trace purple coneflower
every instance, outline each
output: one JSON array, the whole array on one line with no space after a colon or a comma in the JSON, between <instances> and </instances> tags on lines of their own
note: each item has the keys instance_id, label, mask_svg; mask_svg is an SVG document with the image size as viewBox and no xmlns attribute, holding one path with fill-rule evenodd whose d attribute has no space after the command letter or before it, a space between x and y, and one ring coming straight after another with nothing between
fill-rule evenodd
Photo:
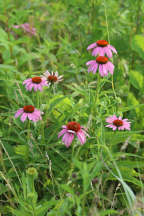
<instances>
[{"instance_id":1,"label":"purple coneflower","mask_svg":"<svg viewBox=\"0 0 144 216\"><path fill-rule=\"evenodd\" d=\"M17 29L20 28L24 29L23 30L31 35L34 35L35 37L36 33L36 29L33 27L28 23L23 23L25 24L16 25L12 26Z\"/></svg>"},{"instance_id":2,"label":"purple coneflower","mask_svg":"<svg viewBox=\"0 0 144 216\"><path fill-rule=\"evenodd\" d=\"M15 118L19 117L21 114L21 121L24 122L28 117L28 119L34 121L32 122L37 122L38 120L42 120L41 115L41 111L36 109L34 106L30 105L28 105L24 106L25 107L19 109L15 114Z\"/></svg>"},{"instance_id":3,"label":"purple coneflower","mask_svg":"<svg viewBox=\"0 0 144 216\"><path fill-rule=\"evenodd\" d=\"M42 77L46 79L47 80L49 84L55 84L62 81L63 80L63 76L61 75L62 76L58 76L58 72L57 71L55 72L51 72L51 73L48 71L46 71Z\"/></svg>"},{"instance_id":4,"label":"purple coneflower","mask_svg":"<svg viewBox=\"0 0 144 216\"><path fill-rule=\"evenodd\" d=\"M110 124L106 125L106 127L113 128L111 129L116 130L118 127L118 130L122 130L127 129L125 130L130 130L130 124L132 123L127 120L129 119L122 119L122 117L116 117L116 115L115 115L108 117L107 119L106 117L106 122Z\"/></svg>"},{"instance_id":5,"label":"purple coneflower","mask_svg":"<svg viewBox=\"0 0 144 216\"><path fill-rule=\"evenodd\" d=\"M117 53L116 49L105 40L98 40L97 42L93 43L92 44L88 46L87 50L93 49L92 50L92 56L98 56L96 55L104 56L105 54L109 57L107 58L111 58L112 56L112 52L116 53L117 55Z\"/></svg>"},{"instance_id":6,"label":"purple coneflower","mask_svg":"<svg viewBox=\"0 0 144 216\"><path fill-rule=\"evenodd\" d=\"M33 87L34 91L40 90L41 91L42 91L42 87L44 86L48 86L47 80L43 78L39 77L32 77L34 78L29 78L24 81L23 84L24 85L25 85L27 90L30 91L31 91Z\"/></svg>"},{"instance_id":7,"label":"purple coneflower","mask_svg":"<svg viewBox=\"0 0 144 216\"><path fill-rule=\"evenodd\" d=\"M112 75L114 70L114 65L109 61L107 57L103 56L99 56L95 59L97 60L92 60L87 62L86 65L90 67L88 67L88 72L93 72L94 75L99 67L99 72L102 77L107 76L109 71Z\"/></svg>"},{"instance_id":8,"label":"purple coneflower","mask_svg":"<svg viewBox=\"0 0 144 216\"><path fill-rule=\"evenodd\" d=\"M67 122L69 123L67 125L63 125L62 128L63 128L59 134L58 133L58 138L63 135L64 135L62 139L62 140L66 146L68 148L71 144L74 138L74 136L75 134L78 138L82 146L86 141L86 136L89 136L86 132L82 126L80 126L80 124L74 121L71 122Z\"/></svg>"}]
</instances>

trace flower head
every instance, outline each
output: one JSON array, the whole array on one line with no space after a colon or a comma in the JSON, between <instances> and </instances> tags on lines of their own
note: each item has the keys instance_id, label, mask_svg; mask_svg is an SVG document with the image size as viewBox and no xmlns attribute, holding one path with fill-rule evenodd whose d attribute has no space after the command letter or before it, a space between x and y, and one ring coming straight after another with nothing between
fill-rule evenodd
<instances>
[{"instance_id":1,"label":"flower head","mask_svg":"<svg viewBox=\"0 0 144 216\"><path fill-rule=\"evenodd\" d=\"M32 77L34 78L29 78L24 81L23 84L24 85L25 85L27 90L30 91L31 91L33 87L34 91L40 90L41 91L42 91L42 87L44 86L48 86L47 80L43 78L39 77Z\"/></svg>"},{"instance_id":2,"label":"flower head","mask_svg":"<svg viewBox=\"0 0 144 216\"><path fill-rule=\"evenodd\" d=\"M106 117L106 122L110 124L106 125L106 127L113 128L111 129L116 130L118 127L118 130L123 130L127 129L125 130L130 130L130 124L132 123L127 120L129 119L122 119L122 117L116 117L116 115L112 115L114 116L111 116L107 118Z\"/></svg>"},{"instance_id":3,"label":"flower head","mask_svg":"<svg viewBox=\"0 0 144 216\"><path fill-rule=\"evenodd\" d=\"M93 43L92 44L88 46L87 50L91 50L92 48L92 56L98 56L96 55L104 56L105 54L109 57L107 58L111 58L112 56L112 52L116 53L117 55L117 53L116 49L105 40L98 40L97 42Z\"/></svg>"},{"instance_id":4,"label":"flower head","mask_svg":"<svg viewBox=\"0 0 144 216\"><path fill-rule=\"evenodd\" d=\"M25 24L16 25L12 26L17 29L20 28L24 29L23 30L31 35L34 35L35 37L36 33L36 29L33 27L28 23L23 23Z\"/></svg>"},{"instance_id":5,"label":"flower head","mask_svg":"<svg viewBox=\"0 0 144 216\"><path fill-rule=\"evenodd\" d=\"M71 144L74 138L74 135L76 135L79 140L82 146L86 141L86 136L89 136L86 132L82 126L80 126L80 124L74 121L70 122L68 122L67 125L63 125L62 128L63 128L58 135L58 138L63 135L64 135L62 139L62 140L66 146L67 147L69 147Z\"/></svg>"},{"instance_id":6,"label":"flower head","mask_svg":"<svg viewBox=\"0 0 144 216\"><path fill-rule=\"evenodd\" d=\"M42 120L41 115L41 111L36 109L34 106L30 105L28 105L24 106L25 107L19 109L15 114L15 118L19 117L21 114L21 121L24 122L28 117L28 119L34 121L32 122L37 122L38 120Z\"/></svg>"},{"instance_id":7,"label":"flower head","mask_svg":"<svg viewBox=\"0 0 144 216\"><path fill-rule=\"evenodd\" d=\"M97 60L92 60L87 62L86 64L88 67L88 72L93 72L93 74L95 74L97 70L98 68L99 70L99 72L102 77L107 76L109 71L112 75L114 70L114 65L110 62L108 58L104 56L99 56L95 59Z\"/></svg>"},{"instance_id":8,"label":"flower head","mask_svg":"<svg viewBox=\"0 0 144 216\"><path fill-rule=\"evenodd\" d=\"M49 84L55 84L62 81L63 80L63 76L61 75L62 76L58 76L58 72L56 70L55 74L54 72L49 73L51 72L47 71L46 71L42 77L46 79L47 80Z\"/></svg>"}]
</instances>

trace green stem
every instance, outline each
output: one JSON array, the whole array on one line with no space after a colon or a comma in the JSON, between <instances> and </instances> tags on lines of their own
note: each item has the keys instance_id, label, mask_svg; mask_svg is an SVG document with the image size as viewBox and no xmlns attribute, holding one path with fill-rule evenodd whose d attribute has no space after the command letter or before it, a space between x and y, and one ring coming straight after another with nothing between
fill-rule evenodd
<instances>
[{"instance_id":1,"label":"green stem","mask_svg":"<svg viewBox=\"0 0 144 216\"><path fill-rule=\"evenodd\" d=\"M27 142L29 145L30 137L30 120L28 120L27 133Z\"/></svg>"},{"instance_id":2,"label":"green stem","mask_svg":"<svg viewBox=\"0 0 144 216\"><path fill-rule=\"evenodd\" d=\"M37 100L36 105L37 103L37 108L39 108L39 91L37 91L37 99L36 97Z\"/></svg>"}]
</instances>

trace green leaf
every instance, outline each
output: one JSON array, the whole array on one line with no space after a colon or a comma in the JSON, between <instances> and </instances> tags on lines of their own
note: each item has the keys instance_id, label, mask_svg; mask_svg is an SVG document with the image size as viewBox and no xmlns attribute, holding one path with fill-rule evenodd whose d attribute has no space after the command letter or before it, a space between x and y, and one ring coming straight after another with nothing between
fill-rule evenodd
<instances>
[{"instance_id":1,"label":"green leaf","mask_svg":"<svg viewBox=\"0 0 144 216\"><path fill-rule=\"evenodd\" d=\"M138 53L140 57L144 59L144 36L140 35L135 35L132 40L132 49Z\"/></svg>"},{"instance_id":2,"label":"green leaf","mask_svg":"<svg viewBox=\"0 0 144 216\"><path fill-rule=\"evenodd\" d=\"M19 145L14 148L15 149L15 153L24 157L25 160L28 156L29 152L28 146L24 145Z\"/></svg>"},{"instance_id":3,"label":"green leaf","mask_svg":"<svg viewBox=\"0 0 144 216\"><path fill-rule=\"evenodd\" d=\"M144 84L143 80L143 76L140 72L131 70L129 73L130 78L130 82L135 88L139 89L143 88L143 82Z\"/></svg>"},{"instance_id":4,"label":"green leaf","mask_svg":"<svg viewBox=\"0 0 144 216\"><path fill-rule=\"evenodd\" d=\"M118 215L120 213L118 211L111 209L107 210L104 210L100 212L100 216L105 216L114 214L115 216L115 214Z\"/></svg>"}]
</instances>

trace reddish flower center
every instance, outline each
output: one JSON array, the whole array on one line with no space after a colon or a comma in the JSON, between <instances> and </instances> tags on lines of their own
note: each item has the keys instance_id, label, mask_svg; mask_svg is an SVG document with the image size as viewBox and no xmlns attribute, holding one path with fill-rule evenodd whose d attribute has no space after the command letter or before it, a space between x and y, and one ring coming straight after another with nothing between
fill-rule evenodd
<instances>
[{"instance_id":1,"label":"reddish flower center","mask_svg":"<svg viewBox=\"0 0 144 216\"><path fill-rule=\"evenodd\" d=\"M30 105L26 105L28 106L24 106L23 109L25 113L33 113L35 108L33 107L35 106Z\"/></svg>"},{"instance_id":2,"label":"reddish flower center","mask_svg":"<svg viewBox=\"0 0 144 216\"><path fill-rule=\"evenodd\" d=\"M108 44L109 43L105 40L99 40L96 42L98 46L103 47L107 46Z\"/></svg>"},{"instance_id":3,"label":"reddish flower center","mask_svg":"<svg viewBox=\"0 0 144 216\"><path fill-rule=\"evenodd\" d=\"M41 83L42 80L41 77L33 77L32 80L32 82L37 84Z\"/></svg>"},{"instance_id":4,"label":"reddish flower center","mask_svg":"<svg viewBox=\"0 0 144 216\"><path fill-rule=\"evenodd\" d=\"M113 125L117 126L118 127L123 125L123 121L118 119L117 119L113 121Z\"/></svg>"},{"instance_id":5,"label":"reddish flower center","mask_svg":"<svg viewBox=\"0 0 144 216\"><path fill-rule=\"evenodd\" d=\"M108 58L104 56L99 56L96 58L96 62L100 64L106 64L108 62Z\"/></svg>"},{"instance_id":6,"label":"reddish flower center","mask_svg":"<svg viewBox=\"0 0 144 216\"><path fill-rule=\"evenodd\" d=\"M56 82L58 80L57 76L53 75L49 75L48 77L48 81L52 82Z\"/></svg>"},{"instance_id":7,"label":"reddish flower center","mask_svg":"<svg viewBox=\"0 0 144 216\"><path fill-rule=\"evenodd\" d=\"M80 124L74 121L70 122L67 124L67 129L70 130L77 132L79 131L81 127Z\"/></svg>"}]
</instances>

